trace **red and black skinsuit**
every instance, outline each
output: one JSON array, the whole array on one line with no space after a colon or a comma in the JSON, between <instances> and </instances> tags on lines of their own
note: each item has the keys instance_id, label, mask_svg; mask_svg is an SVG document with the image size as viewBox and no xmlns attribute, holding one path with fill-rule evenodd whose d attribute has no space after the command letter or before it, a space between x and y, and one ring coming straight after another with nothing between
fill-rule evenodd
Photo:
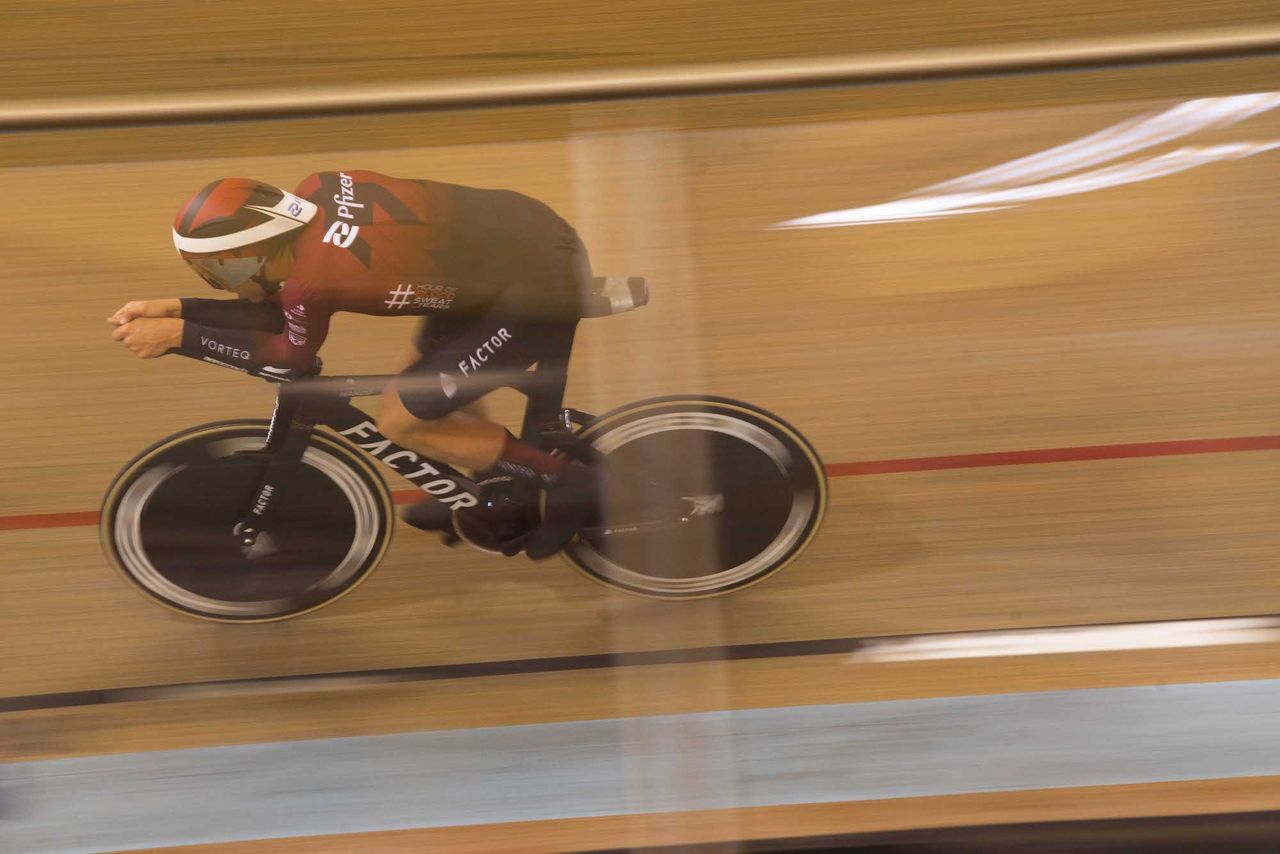
<instances>
[{"instance_id":1,"label":"red and black skinsuit","mask_svg":"<svg viewBox=\"0 0 1280 854\"><path fill-rule=\"evenodd\" d=\"M581 317L581 294L591 280L586 252L575 231L547 205L513 191L480 189L431 181L400 179L365 170L313 173L294 192L318 205L317 216L295 236L290 275L268 302L182 299L183 348L251 369L271 364L307 369L327 336L331 316L339 310L379 316L430 315L417 340L422 357L404 373L418 379L400 383L401 398L409 411L422 419L438 418L498 388L513 371L522 371L540 359L548 342L560 341Z\"/></svg>"}]
</instances>

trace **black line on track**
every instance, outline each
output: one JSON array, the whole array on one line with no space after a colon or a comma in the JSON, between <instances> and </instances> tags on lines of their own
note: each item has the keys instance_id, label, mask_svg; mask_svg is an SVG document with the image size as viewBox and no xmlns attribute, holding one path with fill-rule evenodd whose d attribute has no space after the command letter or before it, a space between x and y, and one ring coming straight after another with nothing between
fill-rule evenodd
<instances>
[{"instance_id":1,"label":"black line on track","mask_svg":"<svg viewBox=\"0 0 1280 854\"><path fill-rule=\"evenodd\" d=\"M312 685L321 689L326 682L343 682L345 687L398 683L605 669L619 667L702 662L720 660L752 660L850 653L870 639L834 638L813 640L762 643L720 647L703 647L620 653L609 653L420 666L400 668L345 671L86 690L6 697L0 698L0 713L67 708L154 700L177 699L198 693L220 692L227 694L243 691L266 693L271 688L305 690Z\"/></svg>"},{"instance_id":2,"label":"black line on track","mask_svg":"<svg viewBox=\"0 0 1280 854\"><path fill-rule=\"evenodd\" d=\"M109 688L0 697L0 713L46 710L147 701L181 699L198 695L262 694L324 689L340 682L340 688L352 688L388 684L608 669L622 667L721 661L756 660L827 655L849 655L868 646L941 636L993 636L1013 632L1125 627L1173 623L1197 623L1225 620L1278 619L1278 614L1256 614L1169 620L1132 621L1076 625L1033 626L984 630L937 632L881 636L845 637L614 653L604 653L329 672Z\"/></svg>"}]
</instances>

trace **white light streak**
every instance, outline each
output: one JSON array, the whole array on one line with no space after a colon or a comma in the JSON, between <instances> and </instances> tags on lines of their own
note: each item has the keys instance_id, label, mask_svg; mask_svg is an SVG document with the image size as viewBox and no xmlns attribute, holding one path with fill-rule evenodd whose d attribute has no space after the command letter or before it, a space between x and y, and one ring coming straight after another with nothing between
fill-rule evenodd
<instances>
[{"instance_id":1,"label":"white light streak","mask_svg":"<svg viewBox=\"0 0 1280 854\"><path fill-rule=\"evenodd\" d=\"M1167 176L1211 163L1248 157L1280 147L1280 140L1183 147L1163 154L1121 162L1084 172L1078 171L1200 131L1225 127L1280 106L1280 91L1187 101L1161 113L1133 118L1069 143L952 180L930 186L890 202L822 213L776 223L774 229L814 229L913 221L1001 210L1035 201L1105 189Z\"/></svg>"},{"instance_id":2,"label":"white light streak","mask_svg":"<svg viewBox=\"0 0 1280 854\"><path fill-rule=\"evenodd\" d=\"M1280 617L1248 617L1127 624L944 634L870 640L850 655L849 663L874 663L1017 656L1052 654L1182 648L1280 642Z\"/></svg>"}]
</instances>

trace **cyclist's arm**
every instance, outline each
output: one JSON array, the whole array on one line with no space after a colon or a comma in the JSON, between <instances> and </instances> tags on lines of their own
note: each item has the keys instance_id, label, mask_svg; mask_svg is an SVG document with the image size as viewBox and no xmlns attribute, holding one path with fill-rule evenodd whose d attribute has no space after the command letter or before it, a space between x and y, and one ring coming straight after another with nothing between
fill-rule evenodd
<instances>
[{"instance_id":1,"label":"cyclist's arm","mask_svg":"<svg viewBox=\"0 0 1280 854\"><path fill-rule=\"evenodd\" d=\"M308 368L313 364L316 354L327 335L331 310L303 284L288 281L279 293L280 304L272 307L281 315L283 328L275 334L252 329L217 327L184 316L181 343L182 349L188 353L195 352L250 370L269 365L287 365L302 369Z\"/></svg>"},{"instance_id":2,"label":"cyclist's arm","mask_svg":"<svg viewBox=\"0 0 1280 854\"><path fill-rule=\"evenodd\" d=\"M274 302L252 303L246 300L185 298L181 299L159 299L131 301L120 308L108 319L109 323L119 326L140 318L186 319L205 326L255 330L276 333L284 331L285 321L280 306Z\"/></svg>"},{"instance_id":3,"label":"cyclist's arm","mask_svg":"<svg viewBox=\"0 0 1280 854\"><path fill-rule=\"evenodd\" d=\"M255 303L238 299L182 298L180 302L179 317L189 322L209 327L250 330L280 334L285 328L285 321L280 305L270 302Z\"/></svg>"},{"instance_id":4,"label":"cyclist's arm","mask_svg":"<svg viewBox=\"0 0 1280 854\"><path fill-rule=\"evenodd\" d=\"M179 299L170 298L168 299L136 300L127 303L113 313L108 319L108 323L117 327L139 318L179 318L181 310L181 304Z\"/></svg>"}]
</instances>

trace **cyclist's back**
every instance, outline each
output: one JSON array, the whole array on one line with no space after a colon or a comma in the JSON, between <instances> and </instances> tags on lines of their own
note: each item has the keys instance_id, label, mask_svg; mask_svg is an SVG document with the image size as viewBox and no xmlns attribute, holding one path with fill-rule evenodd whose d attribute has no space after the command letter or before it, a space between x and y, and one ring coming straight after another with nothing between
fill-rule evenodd
<instances>
[{"instance_id":1,"label":"cyclist's back","mask_svg":"<svg viewBox=\"0 0 1280 854\"><path fill-rule=\"evenodd\" d=\"M295 194L316 204L320 213L302 231L294 245L295 264L290 278L332 310L382 315L448 313L465 314L485 309L509 287L547 285L561 270L559 251L572 246L577 238L572 228L547 205L514 191L475 188L433 181L401 179L366 170L314 173L300 184Z\"/></svg>"}]
</instances>

